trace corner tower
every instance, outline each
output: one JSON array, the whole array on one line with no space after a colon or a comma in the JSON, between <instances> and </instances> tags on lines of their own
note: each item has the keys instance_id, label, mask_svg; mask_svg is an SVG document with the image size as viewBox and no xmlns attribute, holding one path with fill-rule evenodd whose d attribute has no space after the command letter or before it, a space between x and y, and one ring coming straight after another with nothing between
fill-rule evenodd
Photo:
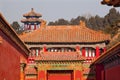
<instances>
[{"instance_id":1,"label":"corner tower","mask_svg":"<svg viewBox=\"0 0 120 80\"><path fill-rule=\"evenodd\" d=\"M43 16L42 15L38 13L35 12L33 8L31 8L31 11L25 14L23 14L23 17L25 17L25 19L22 19L21 22L24 23L24 30L26 31L30 31L38 29L40 26L42 19L39 18Z\"/></svg>"}]
</instances>

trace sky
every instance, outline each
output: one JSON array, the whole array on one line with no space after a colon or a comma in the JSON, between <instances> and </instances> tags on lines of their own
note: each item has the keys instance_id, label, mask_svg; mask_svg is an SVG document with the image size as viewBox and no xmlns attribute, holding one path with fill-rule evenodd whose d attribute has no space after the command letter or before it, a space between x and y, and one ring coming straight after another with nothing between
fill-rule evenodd
<instances>
[{"instance_id":1,"label":"sky","mask_svg":"<svg viewBox=\"0 0 120 80\"><path fill-rule=\"evenodd\" d=\"M100 5L102 4L100 2L103 0L0 0L0 13L2 13L5 18L10 24L14 21L18 21L21 24L20 20L23 19L23 14L27 13L28 12L32 9L30 8L34 8L34 10L38 13L42 14L41 20L42 19L43 19L47 21L47 23L50 21L54 21L59 19L62 18L67 19L65 20L70 20L72 18L77 18L75 17L79 16L94 15L92 16L98 15L102 17L103 17L110 11L108 10L112 8L112 7L104 5ZM116 8L118 10L116 11L120 11L120 7Z\"/></svg>"}]
</instances>

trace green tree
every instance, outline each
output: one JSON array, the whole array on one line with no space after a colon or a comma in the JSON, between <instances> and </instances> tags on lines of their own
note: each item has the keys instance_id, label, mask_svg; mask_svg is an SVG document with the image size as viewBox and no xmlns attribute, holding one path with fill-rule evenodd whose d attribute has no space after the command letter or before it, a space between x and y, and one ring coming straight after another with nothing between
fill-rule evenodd
<instances>
[{"instance_id":1,"label":"green tree","mask_svg":"<svg viewBox=\"0 0 120 80\"><path fill-rule=\"evenodd\" d=\"M69 23L67 20L63 19L58 19L57 24L60 25L68 25Z\"/></svg>"},{"instance_id":2,"label":"green tree","mask_svg":"<svg viewBox=\"0 0 120 80\"><path fill-rule=\"evenodd\" d=\"M14 21L11 25L15 31L18 31L20 27L19 23L16 21Z\"/></svg>"},{"instance_id":3,"label":"green tree","mask_svg":"<svg viewBox=\"0 0 120 80\"><path fill-rule=\"evenodd\" d=\"M105 25L113 25L113 23L120 19L120 15L118 11L117 12L115 8L111 8L109 11L109 12L104 18Z\"/></svg>"},{"instance_id":4,"label":"green tree","mask_svg":"<svg viewBox=\"0 0 120 80\"><path fill-rule=\"evenodd\" d=\"M21 27L17 21L14 21L11 25L12 27L16 32L18 34L22 33L23 31L22 27Z\"/></svg>"}]
</instances>

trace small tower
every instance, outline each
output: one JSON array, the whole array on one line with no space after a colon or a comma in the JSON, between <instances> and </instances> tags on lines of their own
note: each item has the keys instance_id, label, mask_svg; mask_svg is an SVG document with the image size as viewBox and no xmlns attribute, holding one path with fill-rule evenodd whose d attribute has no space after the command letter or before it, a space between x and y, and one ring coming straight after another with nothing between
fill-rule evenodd
<instances>
[{"instance_id":1,"label":"small tower","mask_svg":"<svg viewBox=\"0 0 120 80\"><path fill-rule=\"evenodd\" d=\"M32 8L31 7L31 11L25 14L23 14L23 17L25 17L25 19L22 19L21 22L24 23L24 30L26 31L30 31L38 29L40 27L41 21L43 19L38 19L43 16L42 15L33 11L35 10Z\"/></svg>"}]
</instances>

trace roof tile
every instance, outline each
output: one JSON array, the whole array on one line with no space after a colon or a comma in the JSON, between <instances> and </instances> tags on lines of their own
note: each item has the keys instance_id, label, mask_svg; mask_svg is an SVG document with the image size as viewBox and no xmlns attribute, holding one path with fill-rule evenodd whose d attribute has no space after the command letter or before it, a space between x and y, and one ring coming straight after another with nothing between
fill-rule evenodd
<instances>
[{"instance_id":1,"label":"roof tile","mask_svg":"<svg viewBox=\"0 0 120 80\"><path fill-rule=\"evenodd\" d=\"M20 38L25 42L96 42L110 40L110 38L111 40L110 35L102 33L102 32L92 30L86 27L84 27L81 25L74 25L76 26L70 25L65 25L67 26L61 25L63 26L47 26L44 28L39 28L39 29L29 33L26 33L22 35L20 35ZM33 37L34 35L34 39Z\"/></svg>"}]
</instances>

